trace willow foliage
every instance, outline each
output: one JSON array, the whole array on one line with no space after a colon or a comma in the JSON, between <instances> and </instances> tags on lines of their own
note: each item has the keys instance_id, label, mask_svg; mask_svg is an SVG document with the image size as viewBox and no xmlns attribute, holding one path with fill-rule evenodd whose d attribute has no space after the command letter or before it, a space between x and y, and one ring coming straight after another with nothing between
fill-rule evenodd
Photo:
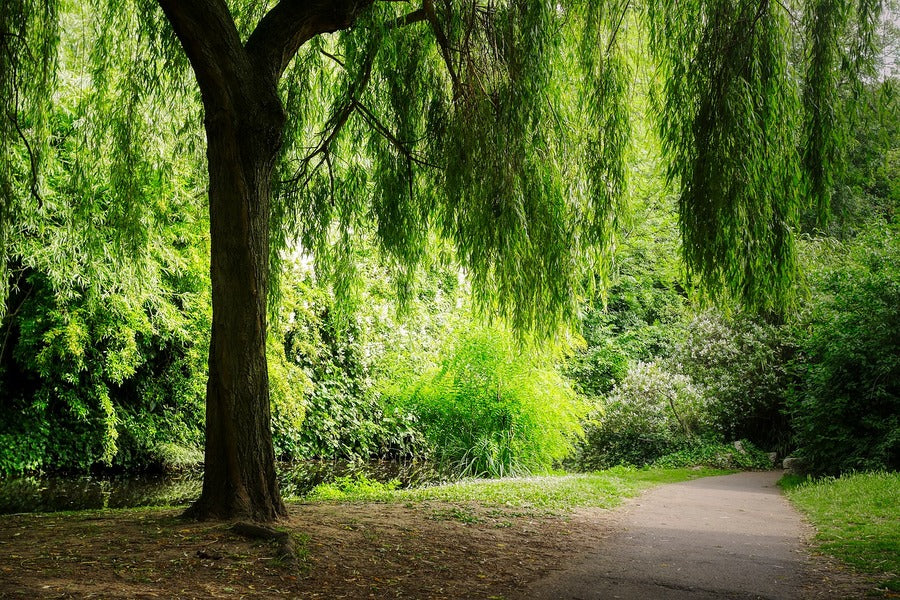
<instances>
[{"instance_id":1,"label":"willow foliage","mask_svg":"<svg viewBox=\"0 0 900 600\"><path fill-rule=\"evenodd\" d=\"M56 82L56 57L58 37L58 7L54 0L14 0L0 5L0 260L7 261L10 230L21 214L23 204L43 202L39 192L43 158L46 153L49 99ZM4 276L0 281L0 296L5 298L8 292L8 279Z\"/></svg>"},{"instance_id":2,"label":"willow foliage","mask_svg":"<svg viewBox=\"0 0 900 600\"><path fill-rule=\"evenodd\" d=\"M300 49L280 83L287 122L273 205L271 259L276 274L280 257L298 241L336 281L339 293L351 294L356 248L372 229L403 293L409 294L417 266L438 238L451 242L471 280L479 307L507 318L517 327L545 329L574 315L586 271L603 267L611 252L627 186L632 53L647 35L660 84L659 122L671 179L680 187L680 211L686 263L713 292L731 295L765 311L787 306L795 264L793 228L802 204L816 197L824 207L841 142L839 113L848 73L860 73L874 49L872 30L880 12L877 1L810 0L804 7L766 0L650 0L646 3L527 0L425 0L417 2L374 2L348 30L313 38ZM202 188L199 102L183 55L158 6L148 0L9 0L0 7L0 136L0 222L6 256L20 255L8 233L25 222L67 234L63 245L132 268L148 244L158 243L152 207ZM272 2L231 0L229 6L242 35L248 36ZM54 114L68 123L66 135L48 125ZM54 260L67 265L73 258L61 252Z\"/></svg>"},{"instance_id":3,"label":"willow foliage","mask_svg":"<svg viewBox=\"0 0 900 600\"><path fill-rule=\"evenodd\" d=\"M12 272L12 285L20 274L33 270L46 273L55 292L63 297L86 296L101 303L107 295L125 291L141 298L144 290L156 289L165 269L177 268L180 229L172 224L198 221L198 187L205 183L200 157L199 108L179 46L155 3L145 1L87 2L44 0L40 2L2 3L0 77L4 81L0 92L2 144L0 166L4 212L0 250Z\"/></svg>"}]
</instances>

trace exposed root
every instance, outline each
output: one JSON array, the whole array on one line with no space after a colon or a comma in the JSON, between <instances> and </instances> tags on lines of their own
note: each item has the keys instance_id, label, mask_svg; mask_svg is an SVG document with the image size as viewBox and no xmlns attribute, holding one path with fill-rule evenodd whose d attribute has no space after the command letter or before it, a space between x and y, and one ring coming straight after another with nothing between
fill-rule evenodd
<instances>
[{"instance_id":1,"label":"exposed root","mask_svg":"<svg viewBox=\"0 0 900 600\"><path fill-rule=\"evenodd\" d=\"M298 549L293 537L287 532L279 531L269 527L247 522L238 522L231 526L231 531L243 537L271 542L276 546L276 557L280 560L290 565L295 566L298 560Z\"/></svg>"}]
</instances>

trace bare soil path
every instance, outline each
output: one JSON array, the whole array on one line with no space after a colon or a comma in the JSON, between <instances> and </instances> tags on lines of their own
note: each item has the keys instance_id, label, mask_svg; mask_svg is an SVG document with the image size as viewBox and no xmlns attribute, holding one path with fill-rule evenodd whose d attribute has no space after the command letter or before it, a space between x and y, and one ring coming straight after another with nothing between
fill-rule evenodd
<instances>
[{"instance_id":1,"label":"bare soil path","mask_svg":"<svg viewBox=\"0 0 900 600\"><path fill-rule=\"evenodd\" d=\"M596 547L566 567L531 585L522 597L537 600L654 599L662 600L844 598L864 598L872 587L821 558L810 556L806 543L811 531L775 485L782 473L778 472L750 472L661 486L647 492L612 515L609 533Z\"/></svg>"}]
</instances>

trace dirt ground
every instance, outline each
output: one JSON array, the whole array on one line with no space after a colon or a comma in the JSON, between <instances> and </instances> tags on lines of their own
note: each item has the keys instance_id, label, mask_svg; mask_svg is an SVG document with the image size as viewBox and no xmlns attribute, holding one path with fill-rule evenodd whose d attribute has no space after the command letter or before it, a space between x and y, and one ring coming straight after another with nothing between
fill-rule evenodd
<instances>
[{"instance_id":1,"label":"dirt ground","mask_svg":"<svg viewBox=\"0 0 900 600\"><path fill-rule=\"evenodd\" d=\"M256 597L327 598L501 599L520 596L528 585L594 545L606 532L607 511L592 509L561 515L468 505L434 503L425 505L347 504L291 505L289 518L277 525L292 533L299 549L296 565L277 559L270 543L245 539L229 531L229 525L184 521L175 510L143 510L0 516L0 598L252 598Z\"/></svg>"},{"instance_id":2,"label":"dirt ground","mask_svg":"<svg viewBox=\"0 0 900 600\"><path fill-rule=\"evenodd\" d=\"M808 544L812 531L782 496L775 483L779 473L746 473L660 486L614 510L584 509L564 514L466 504L290 504L288 517L276 526L292 536L297 556L288 560L279 557L276 543L252 540L232 532L228 523L197 523L180 518L179 511L155 509L0 516L0 598L190 598L453 599L631 599L702 600L895 597L871 579L854 574L836 562L811 553Z\"/></svg>"}]
</instances>

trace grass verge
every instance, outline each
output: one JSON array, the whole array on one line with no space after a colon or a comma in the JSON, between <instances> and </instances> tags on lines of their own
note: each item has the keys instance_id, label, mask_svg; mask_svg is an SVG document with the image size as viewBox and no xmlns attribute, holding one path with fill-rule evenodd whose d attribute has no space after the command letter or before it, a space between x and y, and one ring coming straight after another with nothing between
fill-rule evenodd
<instances>
[{"instance_id":1,"label":"grass verge","mask_svg":"<svg viewBox=\"0 0 900 600\"><path fill-rule=\"evenodd\" d=\"M332 483L316 486L302 501L373 502L399 502L412 503L430 501L453 502L475 502L491 505L498 505L547 510L569 510L579 507L593 507L610 508L654 485L695 479L734 472L707 468L693 469L689 468L667 469L658 468L642 469L617 467L595 473L502 478L498 479L472 479L436 486L412 489L396 489L396 484L380 484L361 478L343 478Z\"/></svg>"},{"instance_id":2,"label":"grass verge","mask_svg":"<svg viewBox=\"0 0 900 600\"><path fill-rule=\"evenodd\" d=\"M796 476L786 476L779 482L787 496L809 519L817 530L816 541L821 551L834 556L863 572L874 574L884 579L884 585L891 591L900 591L900 495L900 473L881 473L850 474L837 478L814 480Z\"/></svg>"}]
</instances>

